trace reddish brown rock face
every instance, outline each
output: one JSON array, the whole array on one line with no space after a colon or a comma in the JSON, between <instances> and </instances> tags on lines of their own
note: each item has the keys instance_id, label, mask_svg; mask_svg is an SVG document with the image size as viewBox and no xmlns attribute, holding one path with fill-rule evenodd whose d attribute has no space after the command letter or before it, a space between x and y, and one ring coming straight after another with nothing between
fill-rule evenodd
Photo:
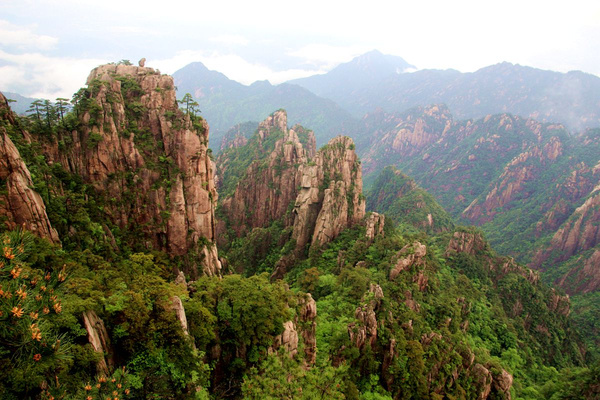
<instances>
[{"instance_id":1,"label":"reddish brown rock face","mask_svg":"<svg viewBox=\"0 0 600 400\"><path fill-rule=\"evenodd\" d=\"M5 97L0 92L0 180L4 190L0 195L0 216L4 217L8 228L13 229L20 227L31 231L39 236L47 239L54 243L60 243L58 235L51 225L47 215L45 205L41 197L33 188L33 182L29 171L14 144L9 137L6 128L11 125L17 129L16 123Z\"/></svg>"},{"instance_id":2,"label":"reddish brown rock face","mask_svg":"<svg viewBox=\"0 0 600 400\"><path fill-rule=\"evenodd\" d=\"M284 224L288 226L293 222L290 215L285 216L290 206L296 199L302 175L299 166L307 163L307 153L300 141L294 129L287 130L287 114L281 110L276 112L258 126L259 141L264 142L270 135L283 132L283 137L275 143L275 148L266 160L257 160L248 167L245 178L238 185L233 195L223 201L222 207L229 220L235 222L232 226L237 235L241 235L251 228L268 226L272 221L284 219Z\"/></svg>"},{"instance_id":3,"label":"reddish brown rock face","mask_svg":"<svg viewBox=\"0 0 600 400\"><path fill-rule=\"evenodd\" d=\"M259 125L258 130L259 145L275 133L283 136L276 141L273 150L266 160L254 160L247 169L244 178L238 183L234 194L222 201L222 208L231 224L231 228L240 236L252 228L268 226L273 220L283 220L284 226L293 227L292 236L296 241L296 253L302 253L308 245L322 246L334 239L343 230L361 221L365 215L365 203L362 193L362 175L360 163L354 149L354 143L350 138L341 136L333 139L316 153L314 148L315 142L311 131L309 135L307 149L301 143L296 132L304 128L297 126L288 130L286 112L280 109Z\"/></svg>"},{"instance_id":4,"label":"reddish brown rock face","mask_svg":"<svg viewBox=\"0 0 600 400\"><path fill-rule=\"evenodd\" d=\"M307 243L320 246L331 241L343 230L360 222L365 217L365 203L362 193L362 170L351 139L347 137L339 136L329 141L327 145L318 151L312 163L301 167L302 174L301 187L295 203L294 212L295 217L292 237L296 240L297 249L304 249Z\"/></svg>"},{"instance_id":5,"label":"reddish brown rock face","mask_svg":"<svg viewBox=\"0 0 600 400\"><path fill-rule=\"evenodd\" d=\"M600 194L595 190L582 205L576 209L566 222L556 231L548 245L537 252L530 266L543 269L576 256L574 267L566 274L558 279L557 283L562 286L570 293L585 293L600 289L600 250L595 250L588 255L582 254L588 250L595 248L600 244Z\"/></svg>"},{"instance_id":6,"label":"reddish brown rock face","mask_svg":"<svg viewBox=\"0 0 600 400\"><path fill-rule=\"evenodd\" d=\"M178 108L173 78L150 68L120 65L104 65L93 69L88 79L91 107L80 115L81 128L72 133L72 146L65 151L59 151L58 146L50 146L45 150L50 161L58 162L93 186L108 199L106 210L110 219L123 230L140 229L148 246L163 250L174 256L195 255L188 258L189 273L196 275L201 271L209 275L219 274L221 266L213 242L215 238L214 211L217 195L214 185L212 164L208 154L208 126L205 121L192 119Z\"/></svg>"}]
</instances>

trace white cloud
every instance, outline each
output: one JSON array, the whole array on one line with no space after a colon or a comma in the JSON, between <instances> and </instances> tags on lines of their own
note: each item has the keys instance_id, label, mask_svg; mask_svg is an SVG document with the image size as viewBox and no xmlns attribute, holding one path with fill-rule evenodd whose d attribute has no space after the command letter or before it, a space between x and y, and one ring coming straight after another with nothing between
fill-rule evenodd
<instances>
[{"instance_id":1,"label":"white cloud","mask_svg":"<svg viewBox=\"0 0 600 400\"><path fill-rule=\"evenodd\" d=\"M156 36L160 35L160 32L150 29L144 28L146 27L132 26L117 25L115 26L110 26L105 29L114 34L121 35L125 34L126 35L132 35Z\"/></svg>"},{"instance_id":2,"label":"white cloud","mask_svg":"<svg viewBox=\"0 0 600 400\"><path fill-rule=\"evenodd\" d=\"M80 87L84 86L89 72L95 67L106 62L106 60L94 59L83 59L52 57L37 53L12 54L0 50L0 62L7 65L0 67L0 89L18 93L25 96L52 99L59 97L70 98Z\"/></svg>"},{"instance_id":3,"label":"white cloud","mask_svg":"<svg viewBox=\"0 0 600 400\"><path fill-rule=\"evenodd\" d=\"M58 42L58 38L45 35L39 35L32 32L31 28L15 25L5 20L0 20L0 45L7 46L14 46L24 50L32 49L41 50L48 50L54 48Z\"/></svg>"},{"instance_id":4,"label":"white cloud","mask_svg":"<svg viewBox=\"0 0 600 400\"><path fill-rule=\"evenodd\" d=\"M373 49L363 45L355 46L335 46L324 44L314 44L314 43L302 47L298 50L287 52L289 56L297 57L301 59L306 63L316 66L320 69L329 70L341 63L348 62L353 58L366 52Z\"/></svg>"},{"instance_id":5,"label":"white cloud","mask_svg":"<svg viewBox=\"0 0 600 400\"><path fill-rule=\"evenodd\" d=\"M244 46L248 44L249 43L248 39L243 36L239 35L220 35L210 38L209 40L213 42L229 45L237 45Z\"/></svg>"},{"instance_id":6,"label":"white cloud","mask_svg":"<svg viewBox=\"0 0 600 400\"><path fill-rule=\"evenodd\" d=\"M260 63L252 63L237 55L231 54L222 54L218 52L209 52L190 50L185 50L176 53L176 55L168 59L158 60L148 60L147 65L161 70L161 72L170 74L192 62L201 62L208 68L222 73L228 77L228 78L247 85L260 80L268 80L274 84L282 83L288 80L309 76L323 71L317 70L291 69L276 71Z\"/></svg>"}]
</instances>

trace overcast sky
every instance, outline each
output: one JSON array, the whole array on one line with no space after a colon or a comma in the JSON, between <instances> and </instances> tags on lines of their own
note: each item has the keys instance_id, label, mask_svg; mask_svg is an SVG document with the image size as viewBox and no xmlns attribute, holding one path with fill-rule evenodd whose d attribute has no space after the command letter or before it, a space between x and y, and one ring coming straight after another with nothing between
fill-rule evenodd
<instances>
[{"instance_id":1,"label":"overcast sky","mask_svg":"<svg viewBox=\"0 0 600 400\"><path fill-rule=\"evenodd\" d=\"M466 73L503 61L557 71L580 70L600 76L600 1L508 0L498 1L474 0L352 1L302 0L256 1L110 0L0 0L0 91L16 92L26 96L51 98L69 97L84 84L89 71L99 64L127 59L135 63L142 57L147 57L147 66L158 68L164 73L171 73L193 61L200 61L210 68L224 73L230 78L246 84L265 79L275 83L323 72L372 49L401 57L418 68L455 69Z\"/></svg>"}]
</instances>

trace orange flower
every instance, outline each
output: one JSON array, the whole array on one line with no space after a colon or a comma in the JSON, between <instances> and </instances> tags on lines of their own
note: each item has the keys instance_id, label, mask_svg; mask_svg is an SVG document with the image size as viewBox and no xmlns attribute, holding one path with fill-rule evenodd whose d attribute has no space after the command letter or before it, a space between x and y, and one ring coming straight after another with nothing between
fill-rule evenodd
<instances>
[{"instance_id":1,"label":"orange flower","mask_svg":"<svg viewBox=\"0 0 600 400\"><path fill-rule=\"evenodd\" d=\"M24 291L22 286L16 293L21 299L25 299L27 297L27 293L25 289Z\"/></svg>"},{"instance_id":2,"label":"orange flower","mask_svg":"<svg viewBox=\"0 0 600 400\"><path fill-rule=\"evenodd\" d=\"M117 383L117 388L120 389L121 389L122 386L120 382L118 385Z\"/></svg>"},{"instance_id":3,"label":"orange flower","mask_svg":"<svg viewBox=\"0 0 600 400\"><path fill-rule=\"evenodd\" d=\"M60 303L55 303L53 306L54 309L56 313L60 313L62 311L62 307Z\"/></svg>"},{"instance_id":4,"label":"orange flower","mask_svg":"<svg viewBox=\"0 0 600 400\"><path fill-rule=\"evenodd\" d=\"M88 400L93 400L92 396L89 396L85 399Z\"/></svg>"},{"instance_id":5,"label":"orange flower","mask_svg":"<svg viewBox=\"0 0 600 400\"><path fill-rule=\"evenodd\" d=\"M46 286L41 286L40 290L41 289L44 293L47 289Z\"/></svg>"},{"instance_id":6,"label":"orange flower","mask_svg":"<svg viewBox=\"0 0 600 400\"><path fill-rule=\"evenodd\" d=\"M48 307L44 307L43 309L43 313L45 314L49 314L50 311Z\"/></svg>"},{"instance_id":7,"label":"orange flower","mask_svg":"<svg viewBox=\"0 0 600 400\"><path fill-rule=\"evenodd\" d=\"M30 328L32 332L32 340L35 340L40 341L42 336L40 330L36 323L32 324Z\"/></svg>"},{"instance_id":8,"label":"orange flower","mask_svg":"<svg viewBox=\"0 0 600 400\"><path fill-rule=\"evenodd\" d=\"M116 381L115 377L114 379L113 377L111 380L112 383L115 383Z\"/></svg>"},{"instance_id":9,"label":"orange flower","mask_svg":"<svg viewBox=\"0 0 600 400\"><path fill-rule=\"evenodd\" d=\"M101 383L107 382L106 381L106 377L102 376L97 380Z\"/></svg>"},{"instance_id":10,"label":"orange flower","mask_svg":"<svg viewBox=\"0 0 600 400\"><path fill-rule=\"evenodd\" d=\"M101 386L101 385L99 382L97 385L96 383L96 388L100 388Z\"/></svg>"},{"instance_id":11,"label":"orange flower","mask_svg":"<svg viewBox=\"0 0 600 400\"><path fill-rule=\"evenodd\" d=\"M118 394L118 392L117 391L113 391L112 395L113 394L115 396L119 395Z\"/></svg>"},{"instance_id":12,"label":"orange flower","mask_svg":"<svg viewBox=\"0 0 600 400\"><path fill-rule=\"evenodd\" d=\"M39 294L35 296L35 300L39 302L40 301L42 300L42 295Z\"/></svg>"},{"instance_id":13,"label":"orange flower","mask_svg":"<svg viewBox=\"0 0 600 400\"><path fill-rule=\"evenodd\" d=\"M34 312L31 312L30 314L30 318L34 320L36 320L38 318L39 314Z\"/></svg>"},{"instance_id":14,"label":"orange flower","mask_svg":"<svg viewBox=\"0 0 600 400\"><path fill-rule=\"evenodd\" d=\"M11 270L11 274L13 278L14 279L18 278L22 270L22 268L18 267L16 267Z\"/></svg>"},{"instance_id":15,"label":"orange flower","mask_svg":"<svg viewBox=\"0 0 600 400\"><path fill-rule=\"evenodd\" d=\"M129 395L130 391L131 390L127 388L127 390L126 388L124 393L127 395Z\"/></svg>"},{"instance_id":16,"label":"orange flower","mask_svg":"<svg viewBox=\"0 0 600 400\"><path fill-rule=\"evenodd\" d=\"M16 307L16 306L10 311L18 318L19 318L23 316L23 311L20 307Z\"/></svg>"},{"instance_id":17,"label":"orange flower","mask_svg":"<svg viewBox=\"0 0 600 400\"><path fill-rule=\"evenodd\" d=\"M4 250L4 257L8 259L12 259L16 256L13 253L13 249L10 247L5 246L3 250Z\"/></svg>"},{"instance_id":18,"label":"orange flower","mask_svg":"<svg viewBox=\"0 0 600 400\"><path fill-rule=\"evenodd\" d=\"M41 354L37 353L39 354L35 354L33 357L34 361L38 362L39 361L40 361L42 357Z\"/></svg>"},{"instance_id":19,"label":"orange flower","mask_svg":"<svg viewBox=\"0 0 600 400\"><path fill-rule=\"evenodd\" d=\"M87 391L88 391L92 390L92 386L88 383L85 387L84 389Z\"/></svg>"},{"instance_id":20,"label":"orange flower","mask_svg":"<svg viewBox=\"0 0 600 400\"><path fill-rule=\"evenodd\" d=\"M31 285L31 286L35 287L37 284L37 279L34 279L30 281Z\"/></svg>"},{"instance_id":21,"label":"orange flower","mask_svg":"<svg viewBox=\"0 0 600 400\"><path fill-rule=\"evenodd\" d=\"M45 277L45 280L48 281L51 279L51 276L50 272L48 272Z\"/></svg>"}]
</instances>

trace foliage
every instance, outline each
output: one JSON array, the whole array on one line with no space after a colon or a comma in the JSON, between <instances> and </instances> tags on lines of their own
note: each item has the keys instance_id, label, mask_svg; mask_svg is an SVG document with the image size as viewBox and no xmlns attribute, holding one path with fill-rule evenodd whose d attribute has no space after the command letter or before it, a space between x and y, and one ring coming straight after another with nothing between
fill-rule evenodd
<instances>
[{"instance_id":1,"label":"foliage","mask_svg":"<svg viewBox=\"0 0 600 400\"><path fill-rule=\"evenodd\" d=\"M320 365L310 369L305 369L300 361L290 358L288 354L283 353L276 355L270 356L258 367L251 368L242 385L242 395L246 399L344 399L343 382L347 372L347 366L334 367L330 365Z\"/></svg>"},{"instance_id":2,"label":"foliage","mask_svg":"<svg viewBox=\"0 0 600 400\"><path fill-rule=\"evenodd\" d=\"M381 213L392 219L396 224L404 224L431 233L451 230L454 226L452 219L430 194L416 185L414 181L390 165L383 169L366 195L367 201L367 209Z\"/></svg>"}]
</instances>

